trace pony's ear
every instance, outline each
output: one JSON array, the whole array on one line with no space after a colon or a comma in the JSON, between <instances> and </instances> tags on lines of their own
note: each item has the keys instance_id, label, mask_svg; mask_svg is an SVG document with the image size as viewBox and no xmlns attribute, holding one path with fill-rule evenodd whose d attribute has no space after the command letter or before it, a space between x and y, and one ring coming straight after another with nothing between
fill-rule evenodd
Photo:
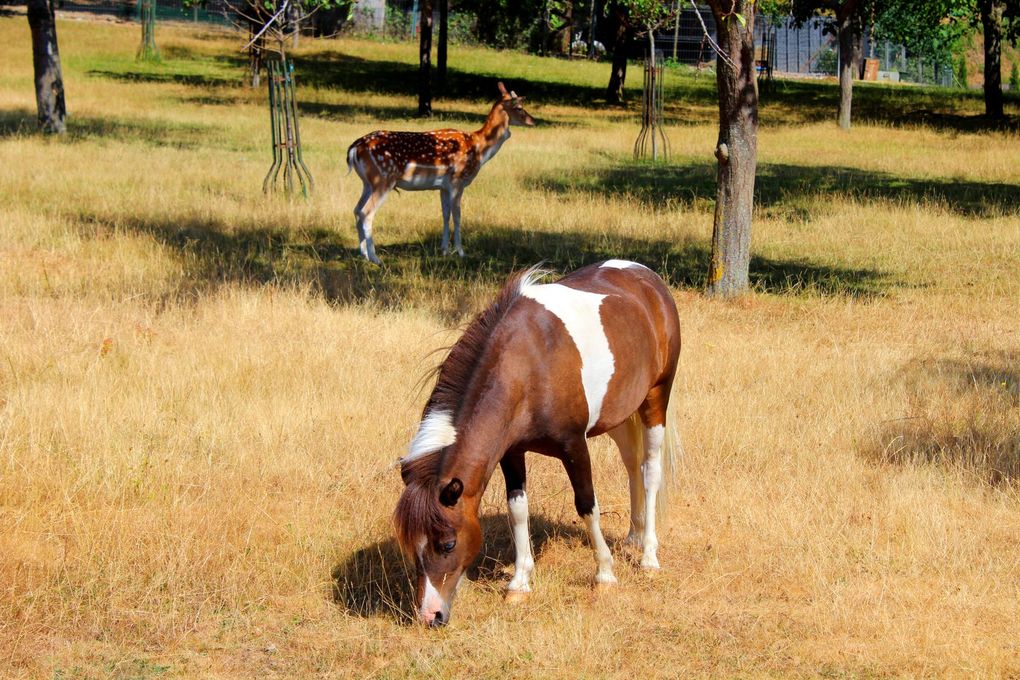
<instances>
[{"instance_id":1,"label":"pony's ear","mask_svg":"<svg viewBox=\"0 0 1020 680\"><path fill-rule=\"evenodd\" d=\"M447 507L452 507L456 505L463 491L463 483L457 478L453 478L440 492L439 499L442 504Z\"/></svg>"},{"instance_id":2,"label":"pony's ear","mask_svg":"<svg viewBox=\"0 0 1020 680\"><path fill-rule=\"evenodd\" d=\"M498 88L501 95L506 95L508 94L503 83L504 82L498 82Z\"/></svg>"}]
</instances>

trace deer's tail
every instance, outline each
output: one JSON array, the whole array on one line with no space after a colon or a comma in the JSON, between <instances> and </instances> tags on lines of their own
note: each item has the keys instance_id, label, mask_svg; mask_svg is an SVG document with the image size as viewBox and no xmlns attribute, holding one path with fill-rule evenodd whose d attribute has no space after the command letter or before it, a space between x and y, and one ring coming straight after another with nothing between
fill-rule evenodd
<instances>
[{"instance_id":1,"label":"deer's tail","mask_svg":"<svg viewBox=\"0 0 1020 680\"><path fill-rule=\"evenodd\" d=\"M348 170L347 175L349 175L353 167L357 154L357 142L353 142L348 149L347 154L347 164Z\"/></svg>"}]
</instances>

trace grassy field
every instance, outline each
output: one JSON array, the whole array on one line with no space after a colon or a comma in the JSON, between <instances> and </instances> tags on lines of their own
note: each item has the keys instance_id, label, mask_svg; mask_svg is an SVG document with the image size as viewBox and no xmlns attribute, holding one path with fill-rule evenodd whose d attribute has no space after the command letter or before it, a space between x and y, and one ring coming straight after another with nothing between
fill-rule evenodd
<instances>
[{"instance_id":1,"label":"grassy field","mask_svg":"<svg viewBox=\"0 0 1020 680\"><path fill-rule=\"evenodd\" d=\"M984 107L974 94L876 86L856 89L857 123L848 135L836 131L833 83L780 82L763 104L751 295L732 302L707 300L698 291L707 269L713 192L713 78L672 72L667 83L673 161L661 167L630 160L639 113L598 103L609 67L458 47L451 52L450 96L436 102L437 122L412 119L415 46L348 40L306 44L296 52L305 154L318 186L309 201L260 194L270 161L264 92L243 88L239 36L183 26L159 28L162 65L135 64L138 26L64 20L59 27L70 118L64 140L36 137L29 34L24 16L0 16L0 498L0 676L13 678L344 677L922 677L1020 675L1020 148L1017 99L1008 100L1011 121L991 129L974 115ZM595 565L559 463L534 457L528 474L537 562L530 601L512 608L501 603L514 555L498 475L486 495L484 557L458 597L449 628L431 632L409 623L407 574L394 546L390 517L402 484L391 463L405 450L426 395L417 384L459 325L484 306L508 272L543 259L560 272L606 257L635 258L659 270L674 288L684 330L679 418L684 447L678 484L660 547L661 574L648 579L619 545L627 525L626 474L609 444L595 443L596 485L621 584L597 596L590 586ZM464 260L439 256L440 210L436 194L391 196L375 223L383 269L358 260L351 211L361 188L343 161L348 143L373 128L478 127L499 79L527 98L539 126L517 131L464 197Z\"/></svg>"}]
</instances>

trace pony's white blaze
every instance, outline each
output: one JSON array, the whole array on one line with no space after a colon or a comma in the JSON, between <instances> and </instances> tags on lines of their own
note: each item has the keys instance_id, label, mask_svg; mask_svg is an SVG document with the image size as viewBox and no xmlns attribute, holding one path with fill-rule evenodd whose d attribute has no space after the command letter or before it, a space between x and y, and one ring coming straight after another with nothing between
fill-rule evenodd
<instances>
[{"instance_id":1,"label":"pony's white blaze","mask_svg":"<svg viewBox=\"0 0 1020 680\"><path fill-rule=\"evenodd\" d=\"M445 611L444 603L441 596L432 584L427 574L425 576L425 587L420 612L422 617L426 622L431 623L435 617L436 613Z\"/></svg>"},{"instance_id":2,"label":"pony's white blaze","mask_svg":"<svg viewBox=\"0 0 1020 680\"><path fill-rule=\"evenodd\" d=\"M403 460L407 462L424 455L437 451L454 443L456 439L456 430L453 424L452 415L449 411L431 411L423 418L415 435Z\"/></svg>"},{"instance_id":3,"label":"pony's white blaze","mask_svg":"<svg viewBox=\"0 0 1020 680\"><path fill-rule=\"evenodd\" d=\"M560 284L522 285L521 294L538 302L563 322L580 355L581 361L581 380L589 412L586 432L591 430L598 421L609 383L615 369L615 363L600 315L600 308L604 295L577 290Z\"/></svg>"},{"instance_id":4,"label":"pony's white blaze","mask_svg":"<svg viewBox=\"0 0 1020 680\"><path fill-rule=\"evenodd\" d=\"M624 269L632 267L637 267L648 268L644 265L636 262L616 259L612 259L604 262L600 265L600 268L607 268Z\"/></svg>"}]
</instances>

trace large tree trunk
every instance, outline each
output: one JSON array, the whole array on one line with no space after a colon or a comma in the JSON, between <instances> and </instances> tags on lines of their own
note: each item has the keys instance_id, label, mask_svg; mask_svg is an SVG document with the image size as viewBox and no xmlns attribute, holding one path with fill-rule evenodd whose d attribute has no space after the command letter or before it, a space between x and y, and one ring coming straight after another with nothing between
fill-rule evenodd
<instances>
[{"instance_id":1,"label":"large tree trunk","mask_svg":"<svg viewBox=\"0 0 1020 680\"><path fill-rule=\"evenodd\" d=\"M420 59L419 78L418 115L424 117L430 117L432 113L431 70L431 53L433 18L433 0L421 0L420 7L420 20L419 24L420 36Z\"/></svg>"},{"instance_id":2,"label":"large tree trunk","mask_svg":"<svg viewBox=\"0 0 1020 680\"><path fill-rule=\"evenodd\" d=\"M34 71L39 126L44 133L63 134L66 129L65 123L66 111L64 91L53 7L49 0L28 0L27 12L32 39Z\"/></svg>"},{"instance_id":3,"label":"large tree trunk","mask_svg":"<svg viewBox=\"0 0 1020 680\"><path fill-rule=\"evenodd\" d=\"M1001 88L1001 59L1002 19L1005 5L999 0L980 0L980 7L984 38L984 92L986 116L996 118L1002 118L1004 114L1002 89Z\"/></svg>"},{"instance_id":4,"label":"large tree trunk","mask_svg":"<svg viewBox=\"0 0 1020 680\"><path fill-rule=\"evenodd\" d=\"M853 90L853 81L859 75L862 52L862 42L863 36L860 23L853 14L849 14L841 19L838 24L839 62L839 84L840 98L838 112L838 123L840 128L847 130L851 128L851 113Z\"/></svg>"},{"instance_id":5,"label":"large tree trunk","mask_svg":"<svg viewBox=\"0 0 1020 680\"><path fill-rule=\"evenodd\" d=\"M748 289L753 198L757 159L758 95L754 56L754 10L752 0L713 0L709 3L715 17L720 47L730 63L721 57L717 61L717 83L719 98L719 136L715 154L718 160L717 193L707 291L709 295L728 297L743 293ZM740 13L746 21L743 25L730 12Z\"/></svg>"},{"instance_id":6,"label":"large tree trunk","mask_svg":"<svg viewBox=\"0 0 1020 680\"><path fill-rule=\"evenodd\" d=\"M612 38L612 47L613 53L611 74L607 89L606 97L608 102L616 104L623 102L627 63L627 53L631 38L630 22L625 9L616 2L611 6Z\"/></svg>"},{"instance_id":7,"label":"large tree trunk","mask_svg":"<svg viewBox=\"0 0 1020 680\"><path fill-rule=\"evenodd\" d=\"M445 89L447 70L448 17L449 0L439 0L439 33L437 49L437 72L438 88L441 94Z\"/></svg>"}]
</instances>

